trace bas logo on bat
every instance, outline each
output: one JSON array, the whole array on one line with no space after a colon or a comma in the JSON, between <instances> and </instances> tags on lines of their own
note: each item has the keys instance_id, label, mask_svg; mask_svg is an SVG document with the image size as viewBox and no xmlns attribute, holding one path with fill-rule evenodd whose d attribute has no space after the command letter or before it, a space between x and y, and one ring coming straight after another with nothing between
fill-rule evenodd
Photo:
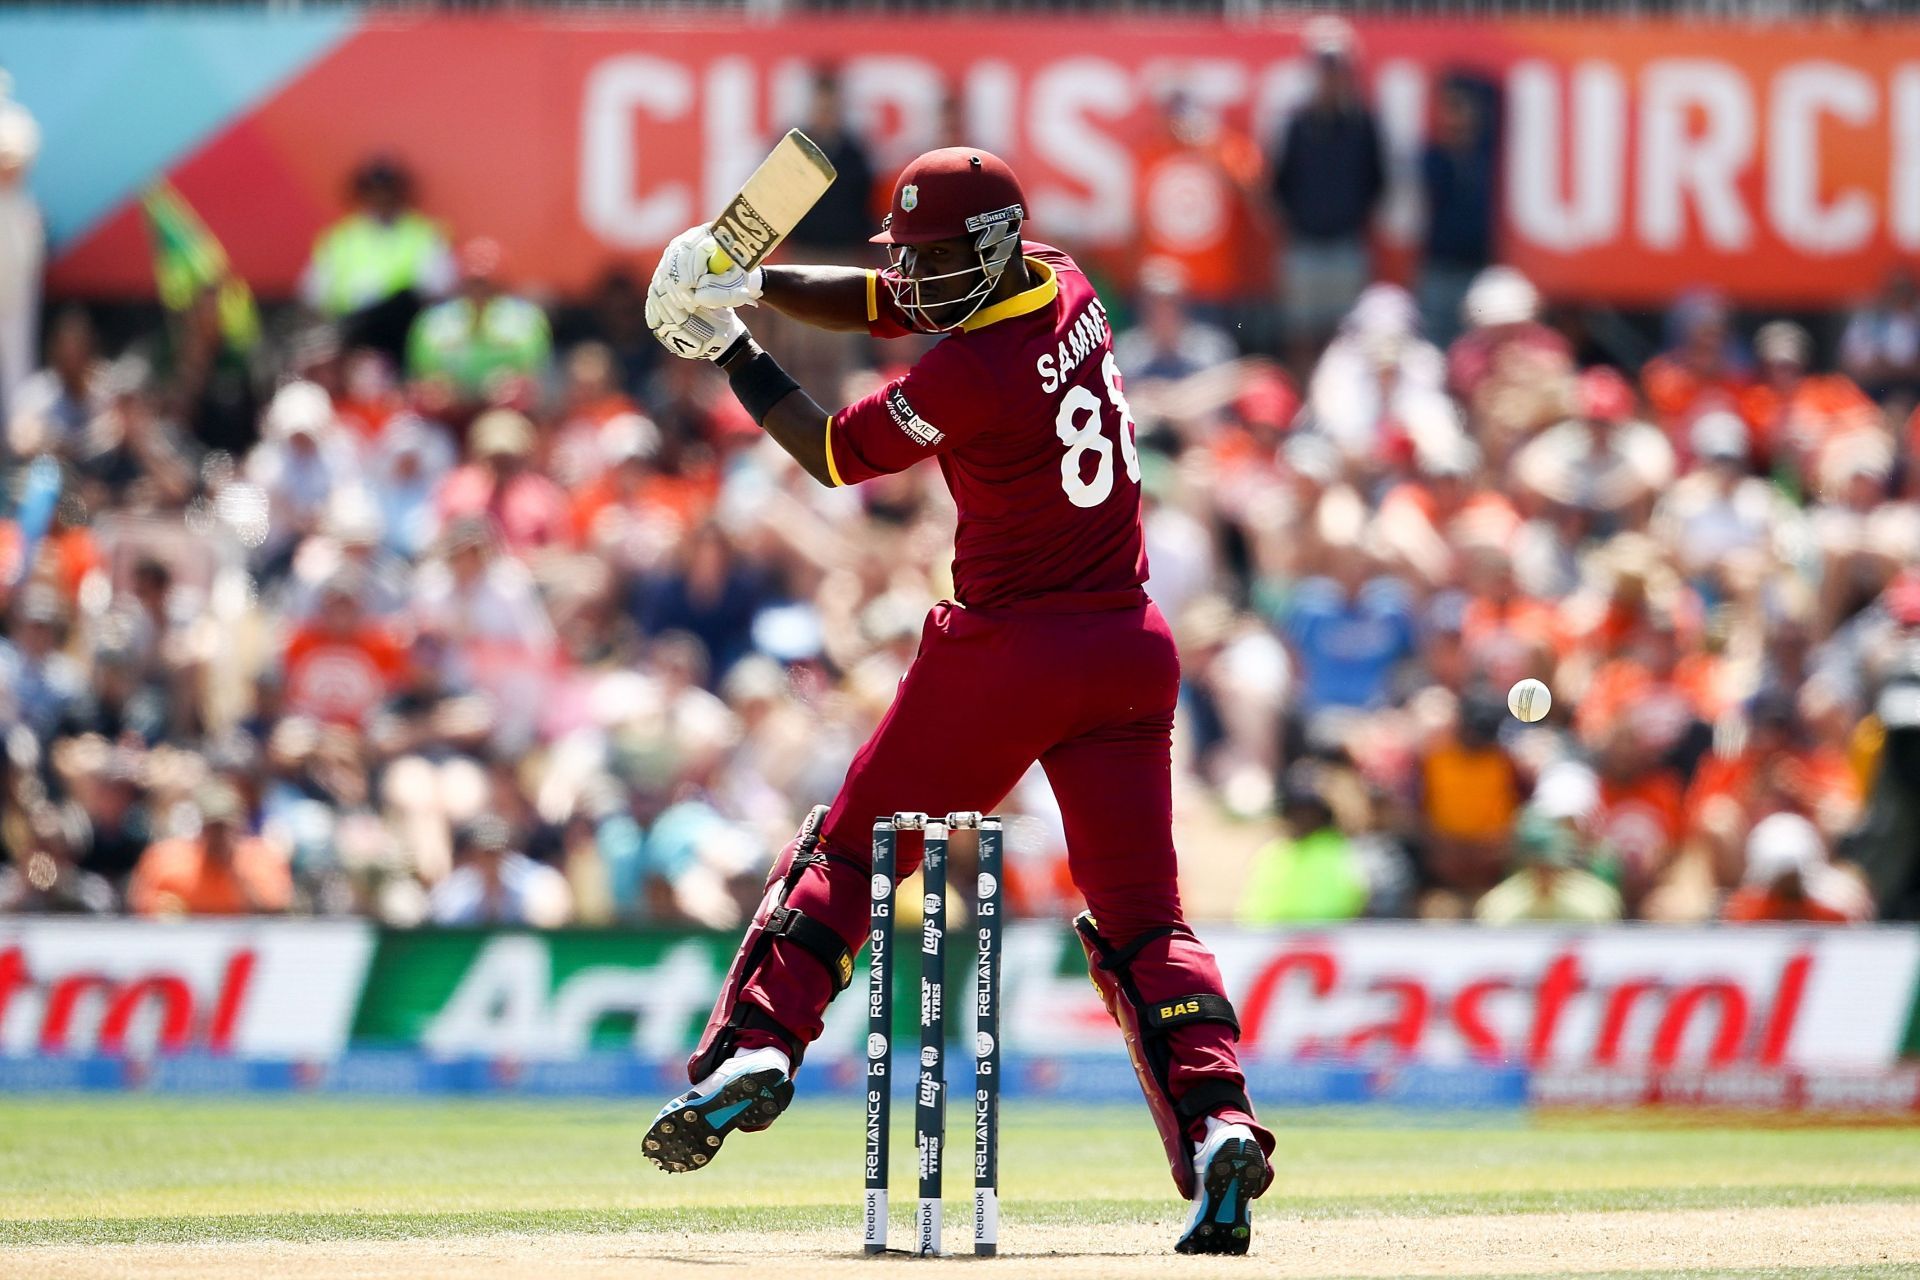
<instances>
[{"instance_id":1,"label":"bas logo on bat","mask_svg":"<svg viewBox=\"0 0 1920 1280\"><path fill-rule=\"evenodd\" d=\"M766 251L775 238L774 230L760 213L741 196L735 199L712 225L712 232L722 248L735 263L751 263Z\"/></svg>"}]
</instances>

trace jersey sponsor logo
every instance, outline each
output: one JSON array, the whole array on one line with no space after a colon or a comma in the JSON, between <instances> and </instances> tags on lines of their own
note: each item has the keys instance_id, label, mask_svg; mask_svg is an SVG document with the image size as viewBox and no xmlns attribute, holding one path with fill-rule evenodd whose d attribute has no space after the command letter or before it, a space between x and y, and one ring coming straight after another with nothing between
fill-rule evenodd
<instances>
[{"instance_id":1,"label":"jersey sponsor logo","mask_svg":"<svg viewBox=\"0 0 1920 1280\"><path fill-rule=\"evenodd\" d=\"M1016 204L1001 209L968 217L964 225L967 231L976 232L991 226L1024 220L1024 209L1022 205Z\"/></svg>"},{"instance_id":2,"label":"jersey sponsor logo","mask_svg":"<svg viewBox=\"0 0 1920 1280\"><path fill-rule=\"evenodd\" d=\"M1056 353L1040 355L1036 362L1036 370L1040 378L1043 393L1051 394L1065 382L1069 374L1090 355L1105 349L1110 337L1110 329L1105 308L1098 298L1092 298L1058 345Z\"/></svg>"},{"instance_id":3,"label":"jersey sponsor logo","mask_svg":"<svg viewBox=\"0 0 1920 1280\"><path fill-rule=\"evenodd\" d=\"M905 397L902 389L895 385L886 395L886 406L893 421L908 437L924 447L936 447L944 438L944 434L918 415Z\"/></svg>"}]
</instances>

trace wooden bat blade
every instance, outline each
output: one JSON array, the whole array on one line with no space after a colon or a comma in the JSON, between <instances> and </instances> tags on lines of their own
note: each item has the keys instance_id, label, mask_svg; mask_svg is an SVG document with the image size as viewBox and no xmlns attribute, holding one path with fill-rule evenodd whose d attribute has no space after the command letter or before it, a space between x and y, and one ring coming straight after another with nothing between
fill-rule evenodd
<instances>
[{"instance_id":1,"label":"wooden bat blade","mask_svg":"<svg viewBox=\"0 0 1920 1280\"><path fill-rule=\"evenodd\" d=\"M709 264L715 272L724 271L731 263L750 268L758 266L786 237L830 187L836 176L835 168L817 145L798 129L789 131L757 168L710 227L721 248Z\"/></svg>"}]
</instances>

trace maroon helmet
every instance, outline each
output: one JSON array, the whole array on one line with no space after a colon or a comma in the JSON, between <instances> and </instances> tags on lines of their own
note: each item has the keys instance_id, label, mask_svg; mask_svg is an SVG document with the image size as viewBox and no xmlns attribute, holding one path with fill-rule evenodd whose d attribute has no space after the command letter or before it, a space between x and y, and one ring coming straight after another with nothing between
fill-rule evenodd
<instances>
[{"instance_id":1,"label":"maroon helmet","mask_svg":"<svg viewBox=\"0 0 1920 1280\"><path fill-rule=\"evenodd\" d=\"M1011 168L997 156L977 148L951 147L926 152L908 164L898 179L889 214L872 242L887 246L891 268L882 275L897 304L918 329L935 333L959 327L984 305L1019 248L1025 213L1025 196ZM916 274L918 245L963 237L971 240L977 262L961 271L925 276ZM922 286L978 274L979 280L957 298L923 302ZM953 317L937 324L927 312L936 309Z\"/></svg>"}]
</instances>

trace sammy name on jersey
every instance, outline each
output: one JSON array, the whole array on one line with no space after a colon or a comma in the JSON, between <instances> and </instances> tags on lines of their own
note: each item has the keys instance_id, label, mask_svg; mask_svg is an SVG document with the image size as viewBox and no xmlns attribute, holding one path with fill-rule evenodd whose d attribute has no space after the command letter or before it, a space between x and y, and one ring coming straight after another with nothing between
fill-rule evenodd
<instances>
[{"instance_id":1,"label":"sammy name on jersey","mask_svg":"<svg viewBox=\"0 0 1920 1280\"><path fill-rule=\"evenodd\" d=\"M1062 385L1071 371L1090 355L1101 349L1110 332L1107 315L1103 304L1094 297L1059 344L1057 354L1043 354L1037 359L1036 365L1043 393L1052 393Z\"/></svg>"}]
</instances>

